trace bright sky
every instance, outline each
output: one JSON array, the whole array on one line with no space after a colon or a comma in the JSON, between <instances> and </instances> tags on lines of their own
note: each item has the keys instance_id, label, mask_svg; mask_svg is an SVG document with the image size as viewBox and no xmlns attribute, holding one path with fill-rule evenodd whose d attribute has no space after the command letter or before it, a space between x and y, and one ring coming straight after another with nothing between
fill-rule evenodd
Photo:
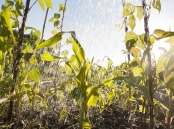
<instances>
[{"instance_id":1,"label":"bright sky","mask_svg":"<svg viewBox=\"0 0 174 129\"><path fill-rule=\"evenodd\" d=\"M121 51L125 50L125 46L123 42L125 34L124 29L118 32L118 28L114 25L121 23L123 19L122 18L122 7L121 0L67 0L67 10L65 15L63 31L69 31L74 30L80 42L86 53L86 55L90 60L93 56L95 60L102 60L106 56L113 60L115 65L119 65L120 63L125 61L125 58ZM155 29L160 29L169 30L169 25L174 32L174 14L173 16L174 9L173 4L174 6L174 0L161 0L162 8L160 14L157 10L153 9L151 11L150 21L149 25L151 34ZM36 28L42 31L42 28L44 20L45 12L40 8L38 2L30 12L28 17L27 26L31 26ZM48 20L52 17L54 13L58 13L58 7L59 3L64 3L64 0L52 0L53 4L53 9L49 11ZM45 33L45 39L46 39L52 36L51 32L54 28L52 23L47 22ZM137 34L141 34L144 32L144 28L143 21L137 21L137 24L140 23L134 30ZM160 52L158 51L157 47L164 46L162 42L158 43L154 46L154 52L158 57ZM125 0L126 2L130 2L136 5L141 5L141 0ZM0 0L1 6L4 0ZM31 0L31 5L32 3L36 0ZM150 0L146 0L148 4ZM23 0L25 4L26 0Z\"/></svg>"}]
</instances>

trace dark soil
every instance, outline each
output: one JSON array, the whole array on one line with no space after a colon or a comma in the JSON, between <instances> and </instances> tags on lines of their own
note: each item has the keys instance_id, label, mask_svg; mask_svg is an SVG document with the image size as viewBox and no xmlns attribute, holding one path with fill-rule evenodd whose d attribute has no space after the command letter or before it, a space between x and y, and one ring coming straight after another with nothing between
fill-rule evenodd
<instances>
[{"instance_id":1,"label":"dark soil","mask_svg":"<svg viewBox=\"0 0 174 129\"><path fill-rule=\"evenodd\" d=\"M41 129L78 129L79 118L74 117L79 115L78 111L73 111L69 112L72 114L67 114L64 118L60 119L60 112L52 111L45 111L47 112L26 110L20 113L20 121L17 121L17 115L18 114L14 115L14 123L10 125L5 126L5 118L1 118L1 125L4 125L0 127L0 128L5 129L7 128L12 129ZM142 113L137 110L133 111L129 114L128 111L119 108L118 109L116 105L113 104L108 107L101 113L99 113L99 109L95 108L91 108L89 112L89 118L92 125L92 129L142 129L140 128L148 129L149 123L146 121L142 119ZM173 127L168 127L165 123L165 117L163 114L159 114L159 115L155 121L155 129L173 129ZM171 123L171 125L174 124L174 123Z\"/></svg>"}]
</instances>

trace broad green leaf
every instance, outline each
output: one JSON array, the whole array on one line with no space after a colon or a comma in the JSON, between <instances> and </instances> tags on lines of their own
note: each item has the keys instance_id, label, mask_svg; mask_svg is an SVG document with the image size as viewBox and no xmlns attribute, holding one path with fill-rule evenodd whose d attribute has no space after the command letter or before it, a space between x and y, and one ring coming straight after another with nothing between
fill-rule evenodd
<instances>
[{"instance_id":1,"label":"broad green leaf","mask_svg":"<svg viewBox=\"0 0 174 129\"><path fill-rule=\"evenodd\" d=\"M60 14L56 13L55 12L54 17L55 19L59 19L60 18Z\"/></svg>"},{"instance_id":2,"label":"broad green leaf","mask_svg":"<svg viewBox=\"0 0 174 129\"><path fill-rule=\"evenodd\" d=\"M152 6L160 12L161 10L161 4L160 0L153 0Z\"/></svg>"},{"instance_id":3,"label":"broad green leaf","mask_svg":"<svg viewBox=\"0 0 174 129\"><path fill-rule=\"evenodd\" d=\"M2 7L2 15L4 18L8 28L12 37L13 42L16 44L13 32L12 27L10 20L11 15L10 14L11 11L10 8L3 6Z\"/></svg>"},{"instance_id":4,"label":"broad green leaf","mask_svg":"<svg viewBox=\"0 0 174 129\"><path fill-rule=\"evenodd\" d=\"M140 21L143 17L143 8L144 7L140 6L135 7L137 8L137 16Z\"/></svg>"},{"instance_id":5,"label":"broad green leaf","mask_svg":"<svg viewBox=\"0 0 174 129\"><path fill-rule=\"evenodd\" d=\"M149 46L153 45L154 41L155 43L155 38L154 37L150 37L149 45L151 45Z\"/></svg>"},{"instance_id":6,"label":"broad green leaf","mask_svg":"<svg viewBox=\"0 0 174 129\"><path fill-rule=\"evenodd\" d=\"M136 20L134 15L132 14L133 15L129 16L129 25L132 31L133 31L136 25Z\"/></svg>"},{"instance_id":7,"label":"broad green leaf","mask_svg":"<svg viewBox=\"0 0 174 129\"><path fill-rule=\"evenodd\" d=\"M99 98L98 94L95 94L91 95L91 96L88 101L87 103L88 107L93 106L95 107L96 106L99 99Z\"/></svg>"},{"instance_id":8,"label":"broad green leaf","mask_svg":"<svg viewBox=\"0 0 174 129\"><path fill-rule=\"evenodd\" d=\"M45 7L44 0L38 0L40 6L44 11L45 9Z\"/></svg>"},{"instance_id":9,"label":"broad green leaf","mask_svg":"<svg viewBox=\"0 0 174 129\"><path fill-rule=\"evenodd\" d=\"M136 41L137 43L138 38L134 39L132 39L127 41L126 44L126 48L129 52L131 48L136 46Z\"/></svg>"},{"instance_id":10,"label":"broad green leaf","mask_svg":"<svg viewBox=\"0 0 174 129\"><path fill-rule=\"evenodd\" d=\"M132 56L135 57L141 57L142 56L141 53L140 49L134 47L133 46L130 50Z\"/></svg>"},{"instance_id":11,"label":"broad green leaf","mask_svg":"<svg viewBox=\"0 0 174 129\"><path fill-rule=\"evenodd\" d=\"M85 118L84 123L84 129L91 129L91 125L89 120L87 119L89 118Z\"/></svg>"},{"instance_id":12,"label":"broad green leaf","mask_svg":"<svg viewBox=\"0 0 174 129\"><path fill-rule=\"evenodd\" d=\"M168 40L164 41L171 44L174 44L174 36L171 36Z\"/></svg>"},{"instance_id":13,"label":"broad green leaf","mask_svg":"<svg viewBox=\"0 0 174 129\"><path fill-rule=\"evenodd\" d=\"M52 1L50 0L45 0L46 5L47 7L52 9Z\"/></svg>"},{"instance_id":14,"label":"broad green leaf","mask_svg":"<svg viewBox=\"0 0 174 129\"><path fill-rule=\"evenodd\" d=\"M157 30L154 30L153 34L155 34L157 36L161 37L166 31L159 29L155 29Z\"/></svg>"},{"instance_id":15,"label":"broad green leaf","mask_svg":"<svg viewBox=\"0 0 174 129\"><path fill-rule=\"evenodd\" d=\"M39 49L50 46L57 43L58 42L62 39L63 32L60 32L58 33L50 38L50 39L47 40L36 46L38 47L35 48Z\"/></svg>"},{"instance_id":16,"label":"broad green leaf","mask_svg":"<svg viewBox=\"0 0 174 129\"><path fill-rule=\"evenodd\" d=\"M130 15L134 13L135 7L135 6L130 3L127 3L124 8L123 13L123 17L129 16Z\"/></svg>"},{"instance_id":17,"label":"broad green leaf","mask_svg":"<svg viewBox=\"0 0 174 129\"><path fill-rule=\"evenodd\" d=\"M55 57L57 58L52 57L48 51L45 52L45 53L41 55L41 60L46 61L52 61L59 60L59 58Z\"/></svg>"},{"instance_id":18,"label":"broad green leaf","mask_svg":"<svg viewBox=\"0 0 174 129\"><path fill-rule=\"evenodd\" d=\"M133 68L133 73L135 77L140 76L142 76L143 71L142 67L137 67L139 66Z\"/></svg>"},{"instance_id":19,"label":"broad green leaf","mask_svg":"<svg viewBox=\"0 0 174 129\"><path fill-rule=\"evenodd\" d=\"M127 33L125 37L124 42L127 42L129 40L136 39L137 37L136 33L135 33L131 31L127 32Z\"/></svg>"},{"instance_id":20,"label":"broad green leaf","mask_svg":"<svg viewBox=\"0 0 174 129\"><path fill-rule=\"evenodd\" d=\"M60 119L65 117L67 114L66 108L63 108L60 113Z\"/></svg>"},{"instance_id":21,"label":"broad green leaf","mask_svg":"<svg viewBox=\"0 0 174 129\"><path fill-rule=\"evenodd\" d=\"M174 72L171 72L169 75L165 76L164 77L164 81L167 87L168 88L172 88L172 87L174 80Z\"/></svg>"},{"instance_id":22,"label":"broad green leaf","mask_svg":"<svg viewBox=\"0 0 174 129\"><path fill-rule=\"evenodd\" d=\"M142 34L138 36L138 39L136 43L137 47L138 47L143 50L145 49L144 42L144 38L145 34Z\"/></svg>"},{"instance_id":23,"label":"broad green leaf","mask_svg":"<svg viewBox=\"0 0 174 129\"><path fill-rule=\"evenodd\" d=\"M33 80L37 82L41 81L40 80L40 73L38 69L36 68L31 70L30 70L28 74L28 78L29 77Z\"/></svg>"},{"instance_id":24,"label":"broad green leaf","mask_svg":"<svg viewBox=\"0 0 174 129\"><path fill-rule=\"evenodd\" d=\"M166 68L167 64L169 60L169 58L165 56L161 55L163 56L160 56L157 62L156 71L156 75L157 75Z\"/></svg>"},{"instance_id":25,"label":"broad green leaf","mask_svg":"<svg viewBox=\"0 0 174 129\"><path fill-rule=\"evenodd\" d=\"M158 38L160 39L168 37L174 36L174 32L166 32L160 37Z\"/></svg>"},{"instance_id":26,"label":"broad green leaf","mask_svg":"<svg viewBox=\"0 0 174 129\"><path fill-rule=\"evenodd\" d=\"M73 50L78 59L81 65L85 60L85 53L83 49L80 44L75 35L75 33L71 33L72 36L74 40L73 41Z\"/></svg>"},{"instance_id":27,"label":"broad green leaf","mask_svg":"<svg viewBox=\"0 0 174 129\"><path fill-rule=\"evenodd\" d=\"M136 57L131 61L130 60L130 65L133 67L135 67L139 65L140 65L140 58Z\"/></svg>"}]
</instances>

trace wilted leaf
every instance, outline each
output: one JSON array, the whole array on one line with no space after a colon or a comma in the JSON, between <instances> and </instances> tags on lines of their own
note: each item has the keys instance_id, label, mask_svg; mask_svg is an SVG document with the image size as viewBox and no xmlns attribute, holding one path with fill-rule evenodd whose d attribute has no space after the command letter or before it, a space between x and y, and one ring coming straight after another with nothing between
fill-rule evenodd
<instances>
[{"instance_id":1,"label":"wilted leaf","mask_svg":"<svg viewBox=\"0 0 174 129\"><path fill-rule=\"evenodd\" d=\"M127 3L124 8L123 15L123 17L128 16L134 13L135 7L135 6L130 3Z\"/></svg>"},{"instance_id":2,"label":"wilted leaf","mask_svg":"<svg viewBox=\"0 0 174 129\"><path fill-rule=\"evenodd\" d=\"M136 25L136 20L134 15L132 14L129 18L129 25L132 31L133 31Z\"/></svg>"}]
</instances>

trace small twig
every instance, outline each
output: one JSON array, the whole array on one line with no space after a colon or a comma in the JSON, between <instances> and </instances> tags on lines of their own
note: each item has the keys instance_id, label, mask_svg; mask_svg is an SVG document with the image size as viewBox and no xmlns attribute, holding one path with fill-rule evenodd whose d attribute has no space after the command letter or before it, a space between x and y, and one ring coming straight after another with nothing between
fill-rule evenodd
<instances>
[{"instance_id":1,"label":"small twig","mask_svg":"<svg viewBox=\"0 0 174 129\"><path fill-rule=\"evenodd\" d=\"M35 5L38 0L36 0L31 6L29 9L29 12L34 5Z\"/></svg>"},{"instance_id":2,"label":"small twig","mask_svg":"<svg viewBox=\"0 0 174 129\"><path fill-rule=\"evenodd\" d=\"M49 8L47 8L45 17L43 26L41 38L40 42L44 41L43 40L45 28L47 18L48 14Z\"/></svg>"},{"instance_id":3,"label":"small twig","mask_svg":"<svg viewBox=\"0 0 174 129\"><path fill-rule=\"evenodd\" d=\"M60 29L62 31L64 19L65 12L67 1L68 0L65 0L63 12L61 24Z\"/></svg>"}]
</instances>

